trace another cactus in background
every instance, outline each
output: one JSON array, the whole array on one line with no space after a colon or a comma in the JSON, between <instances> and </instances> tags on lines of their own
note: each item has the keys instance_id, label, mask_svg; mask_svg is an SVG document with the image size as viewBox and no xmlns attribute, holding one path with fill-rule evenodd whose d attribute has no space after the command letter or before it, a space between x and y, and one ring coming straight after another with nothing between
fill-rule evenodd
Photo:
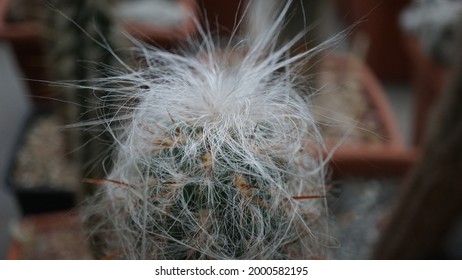
<instances>
[{"instance_id":1,"label":"another cactus in background","mask_svg":"<svg viewBox=\"0 0 462 280\"><path fill-rule=\"evenodd\" d=\"M108 0L83 0L79 1L55 0L49 2L47 21L47 30L50 43L49 59L50 73L54 80L61 81L79 81L83 87L70 87L62 88L64 102L61 108L65 121L70 124L88 120L93 120L101 116L109 117L111 106L107 106L101 92L97 90L90 90L85 87L89 80L107 76L108 66L115 65L115 56L108 51L110 45L112 49L119 44L114 31L115 27L111 12L111 6ZM103 132L107 129L96 125L81 131L68 131L68 137L70 144L71 155L81 162L83 176L96 177L104 177L105 173L102 163L110 154L108 150L113 138ZM89 65L89 61L95 62Z\"/></svg>"},{"instance_id":2,"label":"another cactus in background","mask_svg":"<svg viewBox=\"0 0 462 280\"><path fill-rule=\"evenodd\" d=\"M104 243L103 255L117 258L140 259L293 259L326 257L327 229L325 201L323 142L311 113L306 92L294 85L294 66L309 58L315 50L308 51L287 59L286 54L296 41L295 39L280 47L276 47L276 40L289 4L288 3L267 31L252 39L250 46L245 38L225 49L216 48L209 35L202 35L203 42L191 44L191 51L173 53L140 45L140 53L146 65L137 70L130 69L116 77L103 79L95 88L107 90L109 98L121 104L116 118L106 119L106 124L115 138L117 152L114 158L113 168L106 179L90 179L90 183L101 185L98 192L86 207L87 218L98 222L89 232L100 236Z\"/></svg>"},{"instance_id":3,"label":"another cactus in background","mask_svg":"<svg viewBox=\"0 0 462 280\"><path fill-rule=\"evenodd\" d=\"M453 58L456 50L455 47L456 43L457 25L459 19L462 15L462 1L458 0L414 0L409 7L405 10L401 16L401 23L405 29L416 36L421 42L425 51L438 62L448 66L453 62Z\"/></svg>"}]
</instances>

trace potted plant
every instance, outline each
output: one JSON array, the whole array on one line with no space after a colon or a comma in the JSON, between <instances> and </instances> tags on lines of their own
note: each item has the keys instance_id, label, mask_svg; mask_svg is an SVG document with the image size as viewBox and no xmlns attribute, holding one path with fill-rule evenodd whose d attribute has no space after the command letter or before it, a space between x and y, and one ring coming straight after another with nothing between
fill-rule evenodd
<instances>
[{"instance_id":1,"label":"potted plant","mask_svg":"<svg viewBox=\"0 0 462 280\"><path fill-rule=\"evenodd\" d=\"M32 111L22 125L22 131L17 136L16 144L9 162L7 177L7 184L16 196L23 215L28 215L55 211L69 209L75 206L77 202L77 194L81 186L80 172L75 162L71 160L68 154L68 147L61 128L64 124L58 116L49 112L36 112Z\"/></svg>"},{"instance_id":2,"label":"potted plant","mask_svg":"<svg viewBox=\"0 0 462 280\"><path fill-rule=\"evenodd\" d=\"M90 38L86 36L84 31L77 28L78 21L73 22L71 14L73 10L59 5L63 3L74 5L77 10L84 1L58 1L46 8L40 0L26 5L20 1L0 0L0 38L5 39L12 44L20 67L27 81L34 105L34 109L21 134L10 168L8 182L18 197L24 214L30 214L67 209L74 206L78 199L82 182L82 175L73 150L79 147L80 132L70 137L65 136L60 127L77 122L78 116L68 117L78 106L69 106L63 100L79 103L82 109L88 105L74 99L64 98L62 93L66 92L67 88L50 87L49 83L36 81L73 80L95 78L95 72L77 62L83 60L91 60L98 50L94 46L88 47ZM182 0L177 2L184 14L182 23L168 28L158 28L126 19L118 19L128 32L133 32L133 36L138 36L140 31L151 40L155 40L160 44L168 41L171 46L174 40L178 41L183 40L193 32L194 25L193 18L196 13L194 1ZM64 30L58 31L45 28L46 20L56 23L52 26L69 26ZM72 40L62 40L61 35L77 34ZM110 40L111 34L103 32L105 27L98 22L102 34ZM98 59L103 62L102 56L108 57L106 49ZM97 6L106 1L89 1ZM70 41L78 43L71 46L65 43ZM86 26L92 19L87 22L79 22ZM76 33L71 32L72 28L78 29ZM97 32L88 36L97 37ZM111 64L107 59L103 61L107 64ZM90 135L85 142L94 136ZM90 17L93 13L86 13ZM85 54L79 56L75 53ZM49 43L54 38L55 42ZM54 21L49 18L58 19Z\"/></svg>"},{"instance_id":3,"label":"potted plant","mask_svg":"<svg viewBox=\"0 0 462 280\"><path fill-rule=\"evenodd\" d=\"M392 176L404 176L416 159L417 150L406 148L399 132L392 110L379 81L368 67L356 56L349 54L337 54L326 58L320 69L319 79L317 83L321 93L314 99L314 109L321 125L322 132L328 143L327 155L331 153L331 165L334 177L357 176L361 177Z\"/></svg>"},{"instance_id":4,"label":"potted plant","mask_svg":"<svg viewBox=\"0 0 462 280\"><path fill-rule=\"evenodd\" d=\"M85 213L95 240L99 240L99 257L108 256L125 259L305 259L326 257L331 240L327 236L325 201L324 170L321 138L306 101L294 83L291 65L296 59L286 57L285 53L295 42L277 48L274 44L287 9L282 12L258 41L240 40L223 49L216 45L210 35L204 35L198 53L171 53L156 49L142 49L147 63L135 71L103 81L108 92L117 91L115 98L133 100L120 108L119 115L125 120L108 128L115 138L115 155L112 167L105 178L90 178L87 182L96 185L97 192L88 202ZM302 60L309 55L308 51L297 56ZM120 89L121 80L126 86Z\"/></svg>"},{"instance_id":5,"label":"potted plant","mask_svg":"<svg viewBox=\"0 0 462 280\"><path fill-rule=\"evenodd\" d=\"M439 97L448 77L450 67L455 53L455 36L457 29L457 22L462 14L462 2L458 1L427 1L414 1L401 13L401 26L404 32L407 51L411 60L412 70L412 83L413 89L416 99L416 103L414 119L414 144L421 146L433 107Z\"/></svg>"},{"instance_id":6,"label":"potted plant","mask_svg":"<svg viewBox=\"0 0 462 280\"><path fill-rule=\"evenodd\" d=\"M37 215L31 215L20 220L13 232L13 240L7 258L12 260L16 259L31 260L62 260L66 259L71 260L88 259L92 259L92 257L87 243L78 211L70 211L68 212L59 212Z\"/></svg>"},{"instance_id":7,"label":"potted plant","mask_svg":"<svg viewBox=\"0 0 462 280\"><path fill-rule=\"evenodd\" d=\"M50 81L50 68L46 56L49 50L49 46L46 40L50 39L44 28L47 13L53 12L58 17L69 20L68 16L65 11L56 11L52 7L47 7L42 0L26 1L20 1L0 0L0 39L6 40L13 45L18 63L25 77L34 102L39 107L56 107L56 92L45 83L40 81ZM133 36L164 47L173 47L195 33L196 27L193 19L198 13L195 0L177 0L178 10L184 18L177 24L166 26L158 26L128 18L119 18L120 27ZM121 17L125 14L118 10L115 14ZM126 7L121 4L114 7Z\"/></svg>"}]
</instances>

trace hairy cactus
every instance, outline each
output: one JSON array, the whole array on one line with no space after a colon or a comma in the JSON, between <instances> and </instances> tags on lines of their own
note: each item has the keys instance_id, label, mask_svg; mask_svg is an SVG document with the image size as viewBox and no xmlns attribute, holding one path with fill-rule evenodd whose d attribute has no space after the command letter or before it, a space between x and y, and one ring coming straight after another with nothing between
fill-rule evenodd
<instances>
[{"instance_id":1,"label":"hairy cactus","mask_svg":"<svg viewBox=\"0 0 462 280\"><path fill-rule=\"evenodd\" d=\"M174 53L138 44L143 61L138 69L127 68L126 72L114 77L102 79L97 87L107 91L116 104L121 104L117 117L106 120L116 143L113 167L105 179L90 179L91 183L98 184L99 191L88 203L85 214L89 218L97 222L90 232L99 236L103 243L103 255L117 258L140 259L293 259L326 257L327 231L324 180L325 176L322 139L310 111L309 97L304 90L294 84L294 68L302 60L308 59L315 49L289 58L287 54L297 38L280 47L275 44L288 4L267 31L254 40L240 39L237 44L222 48L216 46L207 32L201 30L202 42L192 42L188 50Z\"/></svg>"}]
</instances>

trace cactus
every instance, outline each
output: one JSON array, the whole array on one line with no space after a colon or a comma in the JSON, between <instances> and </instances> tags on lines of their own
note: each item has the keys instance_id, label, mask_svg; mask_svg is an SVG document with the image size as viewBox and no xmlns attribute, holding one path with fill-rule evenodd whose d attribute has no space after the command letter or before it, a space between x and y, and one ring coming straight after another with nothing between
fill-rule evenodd
<instances>
[{"instance_id":1,"label":"cactus","mask_svg":"<svg viewBox=\"0 0 462 280\"><path fill-rule=\"evenodd\" d=\"M276 48L276 40L288 5L286 5L267 32L252 40L243 38L223 49L216 46L208 32L201 29L202 42L191 42L190 48L176 52L169 52L138 43L140 56L144 61L138 69L129 68L118 76L103 79L95 87L106 90L109 98L121 104L118 116L105 120L116 143L113 167L105 179L89 179L90 183L98 185L98 192L88 202L84 212L87 218L97 222L90 231L103 241L103 256L126 259L295 259L327 257L328 236L324 182L325 176L322 139L311 114L310 101L305 89L294 84L294 68L318 50L312 50L290 57L285 56L298 38Z\"/></svg>"},{"instance_id":2,"label":"cactus","mask_svg":"<svg viewBox=\"0 0 462 280\"><path fill-rule=\"evenodd\" d=\"M92 120L102 115L109 116L111 106L101 106L103 92L86 87L90 80L102 77L107 75L106 71L110 65L116 65L116 58L108 51L109 45L115 49L121 42L114 32L115 24L110 7L110 0L83 0L79 1L59 0L54 0L47 3L48 7L46 16L47 36L50 42L48 56L50 68L50 73L53 79L67 84L71 81L80 81L81 87L68 86L60 89L62 94L59 98L65 101L58 109L66 124L74 124L80 121ZM105 175L102 163L110 154L107 146L111 146L112 137L104 132L106 128L95 126L82 130L67 130L67 139L69 143L69 153L75 161L79 163L82 175L92 177L100 177ZM84 65L89 61L95 61L92 65ZM85 192L94 189L88 187ZM104 43L100 42L104 37Z\"/></svg>"},{"instance_id":3,"label":"cactus","mask_svg":"<svg viewBox=\"0 0 462 280\"><path fill-rule=\"evenodd\" d=\"M425 52L431 57L439 63L448 66L453 62L453 58L456 51L456 36L458 28L457 22L462 15L462 1L458 0L413 0L409 6L404 10L401 16L401 24L405 30L417 37L421 43Z\"/></svg>"}]
</instances>

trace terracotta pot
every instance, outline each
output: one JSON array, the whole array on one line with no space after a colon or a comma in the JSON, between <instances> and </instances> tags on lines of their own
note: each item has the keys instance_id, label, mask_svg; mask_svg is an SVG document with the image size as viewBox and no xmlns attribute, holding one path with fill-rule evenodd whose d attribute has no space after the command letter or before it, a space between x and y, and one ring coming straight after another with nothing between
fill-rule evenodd
<instances>
[{"instance_id":1,"label":"terracotta pot","mask_svg":"<svg viewBox=\"0 0 462 280\"><path fill-rule=\"evenodd\" d=\"M369 104L370 108L374 113L375 118L381 128L380 137L381 141L377 143L370 143L366 141L348 141L348 138L336 149L332 148L336 145L335 140L329 145L333 151L330 165L334 178L341 178L349 176L369 177L372 176L404 176L413 165L418 154L418 150L410 149L405 147L391 108L379 82L368 67L353 58L346 56L333 56L326 59L325 63L329 65L329 71L358 71L356 77L362 89L361 92Z\"/></svg>"},{"instance_id":2,"label":"terracotta pot","mask_svg":"<svg viewBox=\"0 0 462 280\"><path fill-rule=\"evenodd\" d=\"M187 38L196 34L197 28L194 17L197 17L199 8L197 4L197 0L178 0L178 5L182 6L183 10L187 11L188 16L182 23L176 26L168 27L158 27L144 23L130 22L124 23L123 26L126 31L137 38L144 41L165 47L171 47L178 43L187 39Z\"/></svg>"},{"instance_id":3,"label":"terracotta pot","mask_svg":"<svg viewBox=\"0 0 462 280\"><path fill-rule=\"evenodd\" d=\"M9 8L10 0L0 0L0 39L13 40L23 40L26 38L37 38L41 33L41 29L39 23L34 21L10 23L6 21L7 16L7 12Z\"/></svg>"},{"instance_id":4,"label":"terracotta pot","mask_svg":"<svg viewBox=\"0 0 462 280\"><path fill-rule=\"evenodd\" d=\"M7 260L20 260L20 249L18 243L14 241L12 241L7 252L6 259Z\"/></svg>"},{"instance_id":5,"label":"terracotta pot","mask_svg":"<svg viewBox=\"0 0 462 280\"><path fill-rule=\"evenodd\" d=\"M19 226L19 236L13 236L13 240L7 259L47 259L51 260L68 259L91 259L91 255L87 245L83 231L79 213L71 211L72 212L58 212L50 214L46 214L27 217L22 220Z\"/></svg>"},{"instance_id":6,"label":"terracotta pot","mask_svg":"<svg viewBox=\"0 0 462 280\"><path fill-rule=\"evenodd\" d=\"M367 1L361 0L335 0L335 3L338 16L345 21L347 26L353 26L353 34L360 33L367 36L370 41L370 46L367 58L367 63L380 80L401 81L407 81L409 78L409 58L405 49L403 35L399 26L399 16L400 12L411 0L371 0Z\"/></svg>"},{"instance_id":7,"label":"terracotta pot","mask_svg":"<svg viewBox=\"0 0 462 280\"><path fill-rule=\"evenodd\" d=\"M412 73L412 89L415 96L415 105L413 143L414 144L421 147L426 132L426 128L431 116L432 110L443 90L445 84L450 72L449 68L440 64L432 59L423 49L418 39L411 35L406 35L406 44L407 50L411 59Z\"/></svg>"}]
</instances>

